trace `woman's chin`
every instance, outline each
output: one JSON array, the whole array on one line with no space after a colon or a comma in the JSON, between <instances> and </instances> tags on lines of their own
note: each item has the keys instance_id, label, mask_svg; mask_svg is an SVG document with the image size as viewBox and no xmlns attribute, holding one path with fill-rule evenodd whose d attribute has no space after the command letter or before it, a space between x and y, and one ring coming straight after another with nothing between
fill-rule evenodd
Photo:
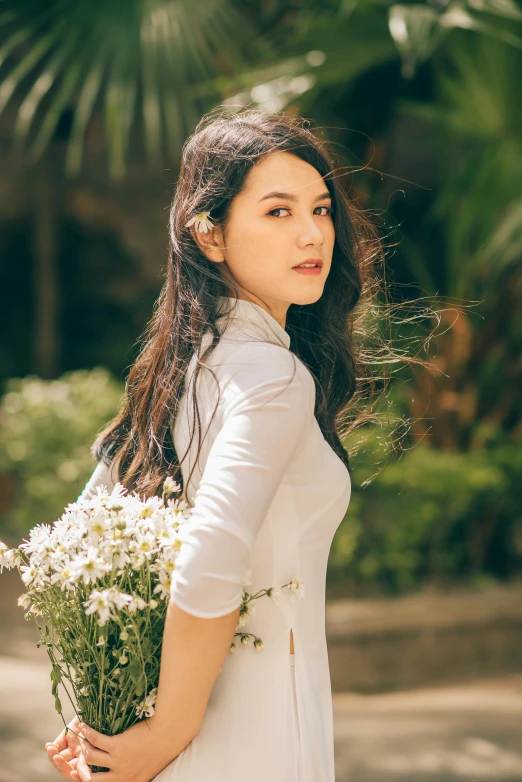
<instances>
[{"instance_id":1,"label":"woman's chin","mask_svg":"<svg viewBox=\"0 0 522 782\"><path fill-rule=\"evenodd\" d=\"M318 285L316 280L314 285L310 280L308 285L301 285L299 290L294 290L294 294L292 297L292 303L300 305L306 305L316 303L322 296L324 288L324 284Z\"/></svg>"}]
</instances>

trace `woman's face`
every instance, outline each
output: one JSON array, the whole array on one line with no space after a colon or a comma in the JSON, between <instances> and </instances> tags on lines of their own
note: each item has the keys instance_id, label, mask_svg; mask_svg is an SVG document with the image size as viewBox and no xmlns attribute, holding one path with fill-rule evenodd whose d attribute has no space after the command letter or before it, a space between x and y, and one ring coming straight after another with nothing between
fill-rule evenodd
<instances>
[{"instance_id":1,"label":"woman's face","mask_svg":"<svg viewBox=\"0 0 522 782\"><path fill-rule=\"evenodd\" d=\"M213 231L213 240L219 244L223 254L213 254L212 260L224 262L240 287L246 291L245 298L262 299L269 305L272 315L284 326L288 307L291 303L308 304L317 301L321 296L331 265L335 236L331 211L332 201L323 178L314 167L288 152L275 152L260 161L249 173L242 191L232 202L229 219L224 233ZM294 267L305 262L317 262L322 268L297 272Z\"/></svg>"}]
</instances>

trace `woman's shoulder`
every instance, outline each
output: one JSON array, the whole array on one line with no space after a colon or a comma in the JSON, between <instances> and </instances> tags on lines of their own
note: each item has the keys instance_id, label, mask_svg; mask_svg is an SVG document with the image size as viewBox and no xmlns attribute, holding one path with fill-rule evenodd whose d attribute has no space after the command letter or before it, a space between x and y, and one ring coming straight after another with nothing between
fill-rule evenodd
<instances>
[{"instance_id":1,"label":"woman's shoulder","mask_svg":"<svg viewBox=\"0 0 522 782\"><path fill-rule=\"evenodd\" d=\"M237 340L222 337L216 345L209 357L204 360L205 366L220 373L223 377L240 374L251 377L270 378L278 376L289 379L297 375L297 380L306 383L314 383L310 371L297 355L285 346L261 339Z\"/></svg>"},{"instance_id":2,"label":"woman's shoulder","mask_svg":"<svg viewBox=\"0 0 522 782\"><path fill-rule=\"evenodd\" d=\"M224 405L240 397L266 392L272 390L294 396L298 399L307 399L313 410L315 402L315 385L313 377L307 366L290 349L268 341L257 340L240 341L220 339L209 358L204 361L206 382L216 389L218 383Z\"/></svg>"}]
</instances>

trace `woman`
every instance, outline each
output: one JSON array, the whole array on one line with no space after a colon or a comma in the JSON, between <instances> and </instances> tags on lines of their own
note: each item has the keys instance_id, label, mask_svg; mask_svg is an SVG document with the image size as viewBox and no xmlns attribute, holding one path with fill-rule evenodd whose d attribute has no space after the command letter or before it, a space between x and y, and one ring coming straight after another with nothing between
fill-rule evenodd
<instances>
[{"instance_id":1,"label":"woman","mask_svg":"<svg viewBox=\"0 0 522 782\"><path fill-rule=\"evenodd\" d=\"M92 449L99 463L82 495L89 497L100 482L110 486L117 480L147 496L157 492L166 474L182 481L186 499L194 506L189 533L176 563L164 635L155 715L111 738L86 727L80 746L72 733L45 746L52 762L64 778L115 782L227 782L247 775L251 782L335 782L331 687L325 633L325 575L332 537L346 512L351 492L348 458L335 424L355 393L357 364L352 336L354 308L361 295L365 271L379 246L374 231L340 188L324 145L296 118L248 109L236 114L207 115L184 146L182 165L171 212L172 251L165 284L146 334L145 344L129 375L123 411L98 438ZM255 600L255 612L246 628L262 638L263 650L241 645L230 654L245 585L252 595L260 589L292 583L274 599L268 596ZM87 764L109 768L108 773L92 773Z\"/></svg>"}]
</instances>

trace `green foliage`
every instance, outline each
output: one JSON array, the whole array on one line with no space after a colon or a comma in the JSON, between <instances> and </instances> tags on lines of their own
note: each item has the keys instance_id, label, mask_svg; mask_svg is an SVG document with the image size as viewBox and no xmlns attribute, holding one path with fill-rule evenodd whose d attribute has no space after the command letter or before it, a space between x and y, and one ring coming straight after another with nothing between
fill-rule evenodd
<instances>
[{"instance_id":1,"label":"green foliage","mask_svg":"<svg viewBox=\"0 0 522 782\"><path fill-rule=\"evenodd\" d=\"M465 453L438 450L419 444L383 469L364 489L358 488L369 474L371 465L355 464L353 475L353 493L348 511L334 538L329 563L329 579L331 583L341 580L348 581L354 593L400 592L435 583L440 585L464 579L471 582L485 576L505 578L513 575L522 563L522 490L519 477L522 472L522 444L515 442L509 442Z\"/></svg>"},{"instance_id":2,"label":"green foliage","mask_svg":"<svg viewBox=\"0 0 522 782\"><path fill-rule=\"evenodd\" d=\"M210 109L222 100L236 106L247 103L278 108L297 100L314 85L346 84L364 72L401 56L403 77L412 77L417 67L434 55L453 30L461 29L520 48L522 40L519 29L522 13L514 0L448 0L438 8L431 2L396 4L374 0L305 0L268 3L257 0L200 0L195 15L190 0L140 2L136 0L64 4L56 0L43 4L30 0L7 0L0 15L0 28L4 40L0 47L0 62L5 68L0 84L0 114L18 97L14 133L18 149L26 149L29 161L38 160L53 137L64 111L71 111L72 125L66 153L66 172L76 175L81 169L86 133L97 105L103 111L110 175L117 179L124 176L133 145L133 129L140 120L149 164L157 165L166 158L177 163L176 152L202 112ZM318 80L311 69L327 58Z\"/></svg>"},{"instance_id":3,"label":"green foliage","mask_svg":"<svg viewBox=\"0 0 522 782\"><path fill-rule=\"evenodd\" d=\"M10 379L0 403L0 475L14 478L15 484L14 500L0 518L0 528L6 537L24 535L37 523L49 523L58 518L67 504L75 500L94 468L90 447L96 435L118 411L124 388L102 367L90 371L84 370L69 372L55 380L47 381L34 376Z\"/></svg>"},{"instance_id":4,"label":"green foliage","mask_svg":"<svg viewBox=\"0 0 522 782\"><path fill-rule=\"evenodd\" d=\"M520 223L522 201L520 197L520 182L522 174L522 105L512 97L518 90L518 76L522 67L522 50L480 37L468 37L463 34L454 38L444 60L434 72L436 93L432 102L404 101L398 103L398 109L436 129L438 136L440 189L427 219L435 224L439 220L445 235L448 273L447 288L451 294L460 296L483 295L493 277L498 279L519 262L522 245Z\"/></svg>"},{"instance_id":5,"label":"green foliage","mask_svg":"<svg viewBox=\"0 0 522 782\"><path fill-rule=\"evenodd\" d=\"M190 127L198 120L201 110L198 98L191 89L195 83L206 88L214 100L220 94L213 81L220 73L241 68L246 62L241 55L240 42L248 37L248 20L233 11L226 0L200 0L195 15L188 0L167 3L157 0L144 3L137 0L63 4L58 0L52 0L44 5L33 0L7 1L0 18L4 41L0 49L0 62L8 64L0 88L0 114L18 90L23 92L14 126L14 137L20 148L28 146L28 159L37 160L52 138L64 110L74 106L74 118L67 150L67 170L76 174L81 166L85 135L96 106L101 105L104 116L110 172L116 179L124 174L131 141L131 131L137 116L142 120L145 144L151 162L157 162L166 150L179 150Z\"/></svg>"}]
</instances>

